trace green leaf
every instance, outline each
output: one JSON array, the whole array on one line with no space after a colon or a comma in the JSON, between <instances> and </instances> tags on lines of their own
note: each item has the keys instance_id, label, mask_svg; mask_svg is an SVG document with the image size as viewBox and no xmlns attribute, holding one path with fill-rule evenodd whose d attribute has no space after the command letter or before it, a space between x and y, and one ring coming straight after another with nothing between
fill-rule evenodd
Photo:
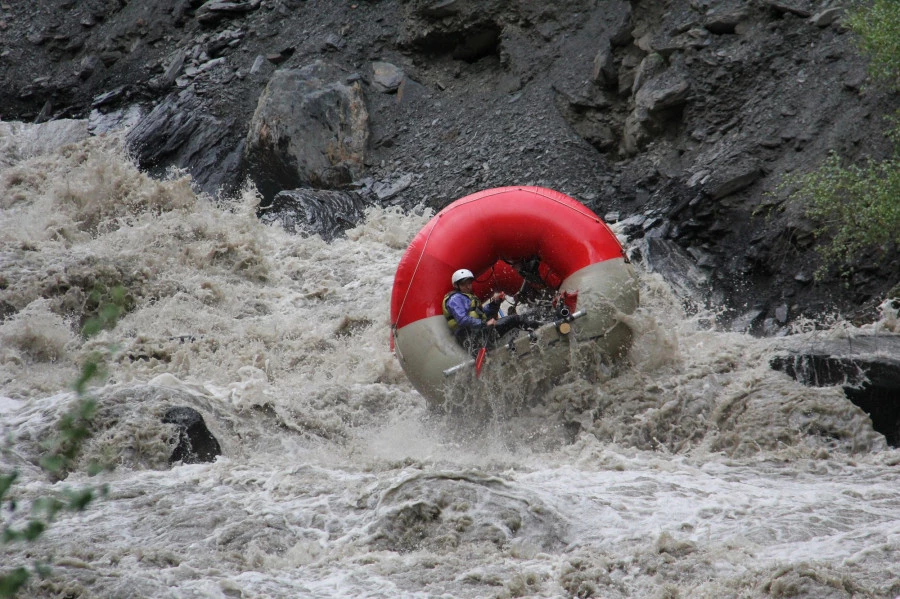
<instances>
[{"instance_id":1,"label":"green leaf","mask_svg":"<svg viewBox=\"0 0 900 599\"><path fill-rule=\"evenodd\" d=\"M94 498L94 491L90 487L76 491L65 491L69 501L67 508L72 511L83 511Z\"/></svg>"},{"instance_id":2,"label":"green leaf","mask_svg":"<svg viewBox=\"0 0 900 599\"><path fill-rule=\"evenodd\" d=\"M18 476L18 471L14 471L7 475L0 475L0 502L1 504L6 494L14 483Z\"/></svg>"},{"instance_id":3,"label":"green leaf","mask_svg":"<svg viewBox=\"0 0 900 599\"><path fill-rule=\"evenodd\" d=\"M20 567L9 571L0 575L0 598L9 598L14 597L19 590L26 584L29 578L29 572L24 568Z\"/></svg>"},{"instance_id":4,"label":"green leaf","mask_svg":"<svg viewBox=\"0 0 900 599\"><path fill-rule=\"evenodd\" d=\"M65 457L57 454L53 454L42 456L39 462L40 466L45 470L52 473L56 473L62 471L66 463Z\"/></svg>"},{"instance_id":5,"label":"green leaf","mask_svg":"<svg viewBox=\"0 0 900 599\"><path fill-rule=\"evenodd\" d=\"M47 525L44 521L36 520L31 520L23 531L22 530L23 539L27 541L33 541L39 537L47 529Z\"/></svg>"}]
</instances>

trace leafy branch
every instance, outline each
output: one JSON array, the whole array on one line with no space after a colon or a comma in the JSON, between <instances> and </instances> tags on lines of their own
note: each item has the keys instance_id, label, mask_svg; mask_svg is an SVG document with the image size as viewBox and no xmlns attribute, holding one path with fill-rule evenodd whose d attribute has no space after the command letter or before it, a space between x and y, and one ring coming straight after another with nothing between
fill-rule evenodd
<instances>
[{"instance_id":1,"label":"leafy branch","mask_svg":"<svg viewBox=\"0 0 900 599\"><path fill-rule=\"evenodd\" d=\"M76 396L75 405L59 419L56 435L41 445L46 452L39 460L40 467L51 476L62 478L74 465L83 443L90 437L92 421L97 411L97 401L88 395L88 388L93 381L105 379L105 364L112 347L108 345L104 351L93 352L85 362L73 386ZM17 542L34 542L44 533L61 511L77 512L85 510L97 495L106 495L106 485L99 488L66 489L60 493L39 497L32 501L28 518L24 525L17 527L10 523L20 510L13 492L19 473L15 470L9 473L0 473L0 506L7 504L10 515L4 518L0 541L4 545ZM81 332L87 340L104 330L114 328L126 305L127 297L123 287L115 287L107 293L95 289L90 298L99 305L95 314L86 320ZM33 574L45 578L51 570L43 560L34 561L31 569L21 566L0 573L0 598L14 597L27 583ZM91 463L87 469L90 476L105 468L101 464Z\"/></svg>"},{"instance_id":2,"label":"leafy branch","mask_svg":"<svg viewBox=\"0 0 900 599\"><path fill-rule=\"evenodd\" d=\"M788 190L788 198L803 203L806 213L818 226L815 232L823 262L816 275L821 276L828 267L837 263L850 264L866 250L885 250L900 243L900 116L887 117L885 135L895 146L894 156L884 160L869 159L861 164L845 166L838 155L832 152L821 166L809 173L787 176L778 191ZM847 23L857 35L860 47L869 58L869 72L874 80L900 92L900 3L895 0L876 0L870 3L860 4L848 13Z\"/></svg>"}]
</instances>

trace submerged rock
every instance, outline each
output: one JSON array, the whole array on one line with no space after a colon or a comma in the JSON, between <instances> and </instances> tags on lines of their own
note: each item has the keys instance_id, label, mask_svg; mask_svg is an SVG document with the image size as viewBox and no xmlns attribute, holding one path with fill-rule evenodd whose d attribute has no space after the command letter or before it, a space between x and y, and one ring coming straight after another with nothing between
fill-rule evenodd
<instances>
[{"instance_id":1,"label":"submerged rock","mask_svg":"<svg viewBox=\"0 0 900 599\"><path fill-rule=\"evenodd\" d=\"M217 440L207 428L202 416L197 410L189 407L171 407L162 418L163 423L176 425L179 429L179 440L169 460L171 464L180 461L186 464L209 462L214 461L216 456L221 455L221 448Z\"/></svg>"},{"instance_id":2,"label":"submerged rock","mask_svg":"<svg viewBox=\"0 0 900 599\"><path fill-rule=\"evenodd\" d=\"M260 217L263 222L272 223L278 222L290 233L318 234L326 241L330 241L356 225L363 220L366 207L370 204L364 196L356 192L306 189L295 189L278 192L269 206L261 211Z\"/></svg>"}]
</instances>

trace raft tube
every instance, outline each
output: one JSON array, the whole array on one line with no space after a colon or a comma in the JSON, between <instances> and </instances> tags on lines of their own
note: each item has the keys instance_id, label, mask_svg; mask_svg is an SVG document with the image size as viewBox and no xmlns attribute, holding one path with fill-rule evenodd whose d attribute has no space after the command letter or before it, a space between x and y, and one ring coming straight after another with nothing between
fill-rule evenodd
<instances>
[{"instance_id":1,"label":"raft tube","mask_svg":"<svg viewBox=\"0 0 900 599\"><path fill-rule=\"evenodd\" d=\"M553 326L539 338L546 348L540 353L544 369L551 376L562 374L568 367L571 341L595 343L612 360L624 354L630 346L633 334L621 317L634 313L639 301L637 278L612 230L594 213L575 199L557 191L539 187L507 187L484 190L457 200L436 214L415 236L400 261L395 276L391 302L391 343L411 384L433 405L441 405L448 385L454 383L443 372L472 359L451 334L442 311L443 297L451 290L450 275L459 268L468 268L476 275L475 294L486 300L495 289L515 294L523 281L505 262L536 256L563 280L559 290L577 297L577 306L569 306L585 314L571 323L571 334L561 335Z\"/></svg>"}]
</instances>

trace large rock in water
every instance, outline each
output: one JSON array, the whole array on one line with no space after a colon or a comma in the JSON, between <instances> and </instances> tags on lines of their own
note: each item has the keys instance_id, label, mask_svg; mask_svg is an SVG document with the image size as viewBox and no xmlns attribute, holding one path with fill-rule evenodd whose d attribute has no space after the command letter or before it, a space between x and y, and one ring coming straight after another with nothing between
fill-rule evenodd
<instances>
[{"instance_id":1,"label":"large rock in water","mask_svg":"<svg viewBox=\"0 0 900 599\"><path fill-rule=\"evenodd\" d=\"M271 205L261 211L260 218L263 222L271 223L278 222L290 233L318 234L326 241L330 241L363 220L365 208L371 204L362 194L350 191L296 189L279 192L274 198Z\"/></svg>"},{"instance_id":2,"label":"large rock in water","mask_svg":"<svg viewBox=\"0 0 900 599\"><path fill-rule=\"evenodd\" d=\"M196 409L181 406L169 408L161 421L167 424L175 424L178 428L179 440L169 459L170 463L181 461L186 464L209 462L214 461L216 456L221 455L221 449L217 440L207 427L201 414Z\"/></svg>"},{"instance_id":3,"label":"large rock in water","mask_svg":"<svg viewBox=\"0 0 900 599\"><path fill-rule=\"evenodd\" d=\"M299 69L276 70L260 97L249 127L245 151L245 170L267 200L282 190L302 187L333 188L348 184L361 174L369 134L368 114L358 81L347 83L347 74L334 65L319 61Z\"/></svg>"},{"instance_id":4,"label":"large rock in water","mask_svg":"<svg viewBox=\"0 0 900 599\"><path fill-rule=\"evenodd\" d=\"M884 435L889 445L896 447L900 446L900 335L862 335L828 339L811 342L804 340L797 344L790 338L784 341L786 353L773 357L769 364L775 369L783 371L802 383L813 386L842 385L846 396L869 415L876 430Z\"/></svg>"},{"instance_id":5,"label":"large rock in water","mask_svg":"<svg viewBox=\"0 0 900 599\"><path fill-rule=\"evenodd\" d=\"M212 192L222 185L231 185L235 183L233 176L240 153L229 144L228 134L234 124L232 119L225 120L218 118L207 112L201 99L191 89L169 95L129 130L126 140L129 149L137 160L140 167L160 176L170 164L186 169L204 190Z\"/></svg>"},{"instance_id":6,"label":"large rock in water","mask_svg":"<svg viewBox=\"0 0 900 599\"><path fill-rule=\"evenodd\" d=\"M78 142L88 137L87 121L74 119L61 119L37 124L32 124L16 122L0 122L0 169L6 168L29 158L47 153L65 145Z\"/></svg>"}]
</instances>

